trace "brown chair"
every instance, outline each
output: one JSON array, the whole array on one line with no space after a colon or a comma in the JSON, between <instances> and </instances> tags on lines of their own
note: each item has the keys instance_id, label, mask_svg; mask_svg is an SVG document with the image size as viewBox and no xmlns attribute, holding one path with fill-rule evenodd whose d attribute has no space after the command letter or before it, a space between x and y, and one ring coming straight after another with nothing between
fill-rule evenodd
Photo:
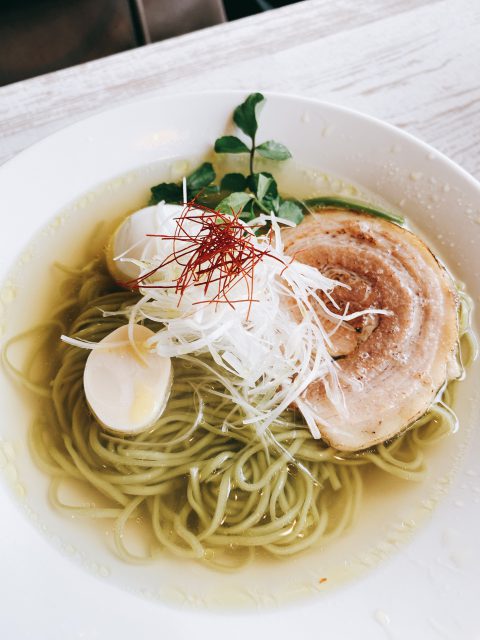
<instances>
[{"instance_id":1,"label":"brown chair","mask_svg":"<svg viewBox=\"0 0 480 640\"><path fill-rule=\"evenodd\" d=\"M130 49L140 45L196 30L225 21L225 14L222 0L0 0L0 85L6 84Z\"/></svg>"}]
</instances>

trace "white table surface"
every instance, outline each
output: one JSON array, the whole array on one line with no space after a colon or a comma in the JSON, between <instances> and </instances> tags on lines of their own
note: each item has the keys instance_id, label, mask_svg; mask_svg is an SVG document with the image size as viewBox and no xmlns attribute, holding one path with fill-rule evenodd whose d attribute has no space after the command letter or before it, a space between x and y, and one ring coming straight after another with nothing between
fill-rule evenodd
<instances>
[{"instance_id":1,"label":"white table surface","mask_svg":"<svg viewBox=\"0 0 480 640\"><path fill-rule=\"evenodd\" d=\"M119 103L160 95L212 88L238 88L279 91L313 97L351 107L386 120L422 138L455 160L476 177L480 179L480 0L310 0L277 10L204 30L0 88L0 163L47 134L88 115Z\"/></svg>"},{"instance_id":2,"label":"white table surface","mask_svg":"<svg viewBox=\"0 0 480 640\"><path fill-rule=\"evenodd\" d=\"M426 140L480 179L480 0L311 0L282 9L212 28L1 88L0 93L0 163L57 129L113 105L152 96L203 89L239 88L277 91L313 97L351 107L386 120ZM136 638L163 637L161 617L153 605L142 602L132 611L128 594L118 593L116 607L93 601L90 594L93 576L78 571L74 582L66 584L61 618L56 617L56 605L49 598L46 580L63 579L48 570L52 554L58 553L38 536L39 564L32 574L32 567L16 566L7 549L31 544L27 538L3 539L0 530L2 577L0 584L0 638L44 640L37 628L51 628L50 640L117 638L131 637L128 630L137 629ZM37 608L43 617L29 615L29 602L25 600L25 617L19 620L12 614L22 593L10 587L23 581L36 591ZM104 623L93 628L85 613L94 608L104 610ZM126 634L109 635L112 619L120 621ZM393 637L379 622L377 632L372 634L372 640ZM212 628L212 638L220 632L226 620L221 616ZM262 621L275 626L276 613L263 616ZM433 637L448 637L432 628ZM260 621L252 617L252 632ZM339 616L348 616L349 612L337 611Z\"/></svg>"}]
</instances>

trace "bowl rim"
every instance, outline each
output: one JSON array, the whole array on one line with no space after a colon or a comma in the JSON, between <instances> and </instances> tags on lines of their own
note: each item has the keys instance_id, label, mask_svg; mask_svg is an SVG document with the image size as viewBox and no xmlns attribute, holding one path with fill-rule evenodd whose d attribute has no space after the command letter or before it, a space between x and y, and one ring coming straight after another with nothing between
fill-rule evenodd
<instances>
[{"instance_id":1,"label":"bowl rim","mask_svg":"<svg viewBox=\"0 0 480 640\"><path fill-rule=\"evenodd\" d=\"M234 95L247 96L255 90L239 89L213 89L208 90L177 92L165 95L155 93L136 99L121 102L110 107L105 107L85 116L65 124L53 131L42 136L0 164L0 176L5 168L9 168L17 162L45 143L63 135L66 130L74 130L102 118L107 113L116 113L156 101L165 102L195 97L212 96L216 95L225 97ZM436 157L440 158L452 169L458 172L476 188L480 191L480 179L477 179L459 164L434 146L406 130L370 114L332 102L285 92L269 91L261 91L267 100L270 97L279 99L324 107L331 110L340 112L396 133L409 142L421 147L425 151L435 153Z\"/></svg>"}]
</instances>

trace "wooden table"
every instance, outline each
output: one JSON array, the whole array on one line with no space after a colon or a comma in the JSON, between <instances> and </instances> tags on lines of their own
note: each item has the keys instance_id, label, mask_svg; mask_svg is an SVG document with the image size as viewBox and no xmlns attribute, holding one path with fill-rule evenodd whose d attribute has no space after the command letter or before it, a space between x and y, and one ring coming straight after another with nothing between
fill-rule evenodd
<instances>
[{"instance_id":1,"label":"wooden table","mask_svg":"<svg viewBox=\"0 0 480 640\"><path fill-rule=\"evenodd\" d=\"M476 177L480 179L480 0L309 0L288 7L204 30L0 88L0 162L4 161L35 141L72 122L116 104L156 95L213 88L244 88L248 90L270 90L313 97L351 107L386 120L422 138L455 160Z\"/></svg>"}]
</instances>

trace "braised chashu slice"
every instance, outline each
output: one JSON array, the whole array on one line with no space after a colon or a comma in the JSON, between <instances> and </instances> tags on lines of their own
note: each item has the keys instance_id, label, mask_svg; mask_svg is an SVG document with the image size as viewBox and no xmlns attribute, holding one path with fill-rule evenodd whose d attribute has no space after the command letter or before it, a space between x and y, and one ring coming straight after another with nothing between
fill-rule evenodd
<instances>
[{"instance_id":1,"label":"braised chashu slice","mask_svg":"<svg viewBox=\"0 0 480 640\"><path fill-rule=\"evenodd\" d=\"M332 337L333 347L331 352L341 370L341 383L347 414L342 416L328 399L322 381L314 383L307 389L304 400L315 416L322 438L335 448L346 451L361 450L389 439L403 430L427 411L445 380L459 375L456 354L458 340L456 291L452 279L423 242L410 231L382 219L367 215L335 210L330 210L308 217L300 226L285 231L283 237L287 253L302 262L318 268L323 274L349 285L350 289L335 287L333 297L343 312L347 304L350 312L373 308L391 310L390 316L371 314L345 324ZM324 324L333 329L327 319L323 318Z\"/></svg>"}]
</instances>

